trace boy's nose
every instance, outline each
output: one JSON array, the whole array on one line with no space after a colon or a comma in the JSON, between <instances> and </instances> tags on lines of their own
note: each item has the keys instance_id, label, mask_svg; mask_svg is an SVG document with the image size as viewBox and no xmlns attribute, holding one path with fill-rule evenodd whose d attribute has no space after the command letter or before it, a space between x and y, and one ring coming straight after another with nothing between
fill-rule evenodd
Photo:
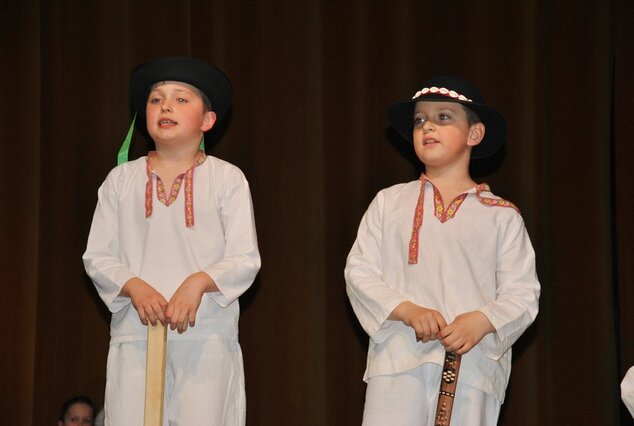
<instances>
[{"instance_id":1,"label":"boy's nose","mask_svg":"<svg viewBox=\"0 0 634 426\"><path fill-rule=\"evenodd\" d=\"M171 112L172 110L171 104L167 101L165 101L165 102L161 104L161 110L165 112Z\"/></svg>"}]
</instances>

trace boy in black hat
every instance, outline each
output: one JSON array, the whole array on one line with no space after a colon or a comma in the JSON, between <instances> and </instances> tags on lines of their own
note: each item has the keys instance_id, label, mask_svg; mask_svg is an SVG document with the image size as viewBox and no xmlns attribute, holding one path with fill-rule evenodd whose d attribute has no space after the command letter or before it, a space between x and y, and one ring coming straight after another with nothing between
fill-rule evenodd
<instances>
[{"instance_id":1,"label":"boy in black hat","mask_svg":"<svg viewBox=\"0 0 634 426\"><path fill-rule=\"evenodd\" d=\"M475 87L463 80L450 77L439 77L426 82L412 99L394 104L387 110L391 123L413 146L426 170L418 180L379 191L362 219L356 240L348 257L345 272L348 296L360 322L370 337L367 365L364 380L368 381L363 425L446 425L451 417L459 425L496 425L510 372L512 345L537 316L540 287L535 270L534 253L522 219L514 205L492 194L488 185L475 183L469 175L469 159L486 157L495 153L504 143L505 121L497 110L487 105ZM444 380L439 398L441 372Z\"/></svg>"},{"instance_id":2,"label":"boy in black hat","mask_svg":"<svg viewBox=\"0 0 634 426\"><path fill-rule=\"evenodd\" d=\"M200 147L203 135L224 117L230 105L232 90L227 77L211 64L190 57L169 57L146 63L135 69L131 76L131 97L137 124L145 127L155 143L156 149L140 159L122 164L112 170L101 187L84 259L86 269L112 316L105 402L106 425L138 425L143 423L147 323L169 325L168 336L164 424L205 425L243 425L245 421L245 393L241 350L238 341L239 296L252 284L260 265L249 186L242 172L235 166L206 154Z\"/></svg>"}]
</instances>

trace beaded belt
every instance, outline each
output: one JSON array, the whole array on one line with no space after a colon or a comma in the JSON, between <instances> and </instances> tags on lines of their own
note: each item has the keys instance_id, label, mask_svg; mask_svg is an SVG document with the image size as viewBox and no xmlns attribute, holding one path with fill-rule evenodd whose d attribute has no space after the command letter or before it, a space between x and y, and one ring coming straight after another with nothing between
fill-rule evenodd
<instances>
[{"instance_id":1,"label":"beaded belt","mask_svg":"<svg viewBox=\"0 0 634 426\"><path fill-rule=\"evenodd\" d=\"M449 426L455 394L461 359L461 356L453 352L446 352L440 385L440 388L434 426Z\"/></svg>"}]
</instances>

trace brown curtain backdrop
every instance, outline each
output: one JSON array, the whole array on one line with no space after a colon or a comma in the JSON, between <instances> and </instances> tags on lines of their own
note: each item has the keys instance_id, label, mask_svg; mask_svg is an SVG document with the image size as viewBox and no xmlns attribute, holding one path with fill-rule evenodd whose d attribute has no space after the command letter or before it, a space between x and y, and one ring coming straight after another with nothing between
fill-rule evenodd
<instances>
[{"instance_id":1,"label":"brown curtain backdrop","mask_svg":"<svg viewBox=\"0 0 634 426\"><path fill-rule=\"evenodd\" d=\"M158 56L189 54L217 63L231 78L236 92L233 113L225 132L208 142L208 152L242 167L251 184L263 266L253 288L242 298L241 337L247 380L247 425L358 425L361 420L365 387L363 381L367 341L348 304L342 270L362 214L378 189L417 178L421 169L409 147L390 130L384 111L391 102L408 97L424 79L442 73L460 74L475 82L509 120L508 143L503 155L473 167L473 174L520 207L535 247L543 290L539 318L515 346L513 370L500 425L634 424L620 400L619 384L627 368L634 364L633 176L634 146L634 56L632 51L634 3L629 0L562 1L444 1L404 0L150 1L3 1L0 17L0 160L0 280L2 413L14 425L53 425L63 400L80 392L103 404L109 316L84 272L81 260L100 183L115 163L116 152L129 124L128 75L135 65ZM143 155L149 145L137 137L133 155Z\"/></svg>"}]
</instances>

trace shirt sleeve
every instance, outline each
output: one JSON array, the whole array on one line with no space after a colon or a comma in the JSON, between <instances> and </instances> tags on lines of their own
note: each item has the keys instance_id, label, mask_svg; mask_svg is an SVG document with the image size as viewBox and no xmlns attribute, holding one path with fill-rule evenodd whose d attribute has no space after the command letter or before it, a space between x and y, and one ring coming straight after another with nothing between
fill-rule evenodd
<instances>
[{"instance_id":1,"label":"shirt sleeve","mask_svg":"<svg viewBox=\"0 0 634 426\"><path fill-rule=\"evenodd\" d=\"M120 296L121 289L127 281L136 275L120 261L120 249L118 235L118 193L121 168L117 168L112 171L98 190L98 202L95 210L86 248L83 258L84 265L87 273L92 280L101 298L111 312L115 313L131 302L128 297Z\"/></svg>"},{"instance_id":2,"label":"shirt sleeve","mask_svg":"<svg viewBox=\"0 0 634 426\"><path fill-rule=\"evenodd\" d=\"M622 400L628 409L633 418L634 416L634 367L630 367L622 381L620 386L621 388L621 394Z\"/></svg>"},{"instance_id":3,"label":"shirt sleeve","mask_svg":"<svg viewBox=\"0 0 634 426\"><path fill-rule=\"evenodd\" d=\"M258 247L253 209L249 185L243 174L236 168L233 173L228 173L221 180L225 189L220 189L219 208L224 231L225 245L224 257L219 261L205 268L203 272L207 273L214 281L220 292L207 293L218 305L225 307L229 305L247 290L253 282L259 270L261 262Z\"/></svg>"},{"instance_id":4,"label":"shirt sleeve","mask_svg":"<svg viewBox=\"0 0 634 426\"><path fill-rule=\"evenodd\" d=\"M495 300L479 309L485 314L497 331L484 337L481 343L481 348L486 356L496 360L502 357L534 320L537 316L540 291L540 285L537 277L535 263L535 254L521 216L514 212L512 218L503 227L499 234L497 267L496 274L497 287Z\"/></svg>"},{"instance_id":5,"label":"shirt sleeve","mask_svg":"<svg viewBox=\"0 0 634 426\"><path fill-rule=\"evenodd\" d=\"M344 273L346 282L346 290L354 311L361 325L375 343L380 343L388 337L398 321L387 320L390 314L400 303L408 300L397 291L391 288L383 281L382 270L382 213L384 202L382 194L380 192L370 205L362 219L358 230L357 237L348 256Z\"/></svg>"}]
</instances>

